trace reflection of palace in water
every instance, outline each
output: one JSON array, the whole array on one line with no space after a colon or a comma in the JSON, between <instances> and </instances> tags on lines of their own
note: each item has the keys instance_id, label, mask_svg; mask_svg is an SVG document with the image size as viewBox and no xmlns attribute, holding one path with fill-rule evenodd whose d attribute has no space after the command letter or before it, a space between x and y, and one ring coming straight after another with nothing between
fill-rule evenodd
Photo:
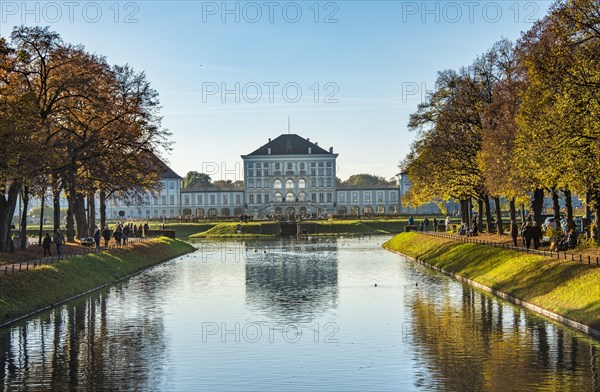
<instances>
[{"instance_id":1,"label":"reflection of palace in water","mask_svg":"<svg viewBox=\"0 0 600 392\"><path fill-rule=\"evenodd\" d=\"M245 269L246 275L246 303L253 308L258 308L268 317L283 319L288 321L307 322L311 320L289 320L290 317L310 317L336 307L338 291L338 275L337 240L320 240L319 242L297 241L282 239L276 247L265 248L248 246Z\"/></svg>"}]
</instances>

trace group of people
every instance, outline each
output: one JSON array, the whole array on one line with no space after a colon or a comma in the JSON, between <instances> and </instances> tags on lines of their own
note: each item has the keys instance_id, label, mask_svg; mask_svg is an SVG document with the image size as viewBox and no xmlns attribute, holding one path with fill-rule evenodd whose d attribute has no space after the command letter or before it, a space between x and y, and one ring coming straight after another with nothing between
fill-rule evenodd
<instances>
[{"instance_id":1,"label":"group of people","mask_svg":"<svg viewBox=\"0 0 600 392\"><path fill-rule=\"evenodd\" d=\"M515 220L511 220L510 225L510 232L513 242L513 246L518 246L517 238L521 235L523 246L529 249L533 243L534 250L540 247L543 236L541 228L530 216L527 221L523 222L520 229Z\"/></svg>"},{"instance_id":2,"label":"group of people","mask_svg":"<svg viewBox=\"0 0 600 392\"><path fill-rule=\"evenodd\" d=\"M62 254L62 246L64 242L64 236L58 228L52 237L51 237L49 233L46 233L42 241L42 245L44 253L44 257L52 256L51 248L53 243L55 244L57 255L60 257Z\"/></svg>"},{"instance_id":3,"label":"group of people","mask_svg":"<svg viewBox=\"0 0 600 392\"><path fill-rule=\"evenodd\" d=\"M433 226L433 230L438 232L439 225L444 224L445 228L445 231L448 231L450 227L450 216L446 216L445 222L434 217L432 222L427 216L420 222L418 226L418 230L422 232L425 231L429 231L430 229L429 227L431 222ZM414 216L410 216L408 220L408 225L414 226L415 224Z\"/></svg>"},{"instance_id":4,"label":"group of people","mask_svg":"<svg viewBox=\"0 0 600 392\"><path fill-rule=\"evenodd\" d=\"M148 235L149 227L147 222L143 225L139 225L131 223L118 223L115 229L112 233L108 226L105 226L103 230L97 229L93 235L93 237L97 250L99 250L101 238L103 238L105 247L107 247L111 237L115 239L117 246L127 245L129 238L138 238Z\"/></svg>"}]
</instances>

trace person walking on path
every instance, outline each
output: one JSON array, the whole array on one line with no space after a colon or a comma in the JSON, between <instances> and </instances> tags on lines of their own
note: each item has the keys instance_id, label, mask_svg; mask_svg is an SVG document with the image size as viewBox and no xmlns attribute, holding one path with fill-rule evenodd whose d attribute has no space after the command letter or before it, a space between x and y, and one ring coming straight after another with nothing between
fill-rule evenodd
<instances>
[{"instance_id":1,"label":"person walking on path","mask_svg":"<svg viewBox=\"0 0 600 392\"><path fill-rule=\"evenodd\" d=\"M523 235L525 240L525 245L528 250L530 248L533 237L533 227L530 221L525 226Z\"/></svg>"},{"instance_id":2,"label":"person walking on path","mask_svg":"<svg viewBox=\"0 0 600 392\"><path fill-rule=\"evenodd\" d=\"M93 235L94 240L96 247L96 251L100 251L100 247L101 233L99 228L97 228Z\"/></svg>"},{"instance_id":3,"label":"person walking on path","mask_svg":"<svg viewBox=\"0 0 600 392\"><path fill-rule=\"evenodd\" d=\"M450 229L450 217L448 214L445 220L445 223L446 231L449 231Z\"/></svg>"},{"instance_id":4,"label":"person walking on path","mask_svg":"<svg viewBox=\"0 0 600 392\"><path fill-rule=\"evenodd\" d=\"M51 256L51 248L52 240L49 234L47 232L43 240L42 244L44 252L44 257Z\"/></svg>"},{"instance_id":5,"label":"person walking on path","mask_svg":"<svg viewBox=\"0 0 600 392\"><path fill-rule=\"evenodd\" d=\"M424 223L424 227L425 231L429 231L429 224L430 222L428 218L426 217L425 216Z\"/></svg>"},{"instance_id":6,"label":"person walking on path","mask_svg":"<svg viewBox=\"0 0 600 392\"><path fill-rule=\"evenodd\" d=\"M64 237L59 229L57 229L54 236L54 244L55 242L58 257L60 258L60 257L62 253L62 246L64 242Z\"/></svg>"},{"instance_id":7,"label":"person walking on path","mask_svg":"<svg viewBox=\"0 0 600 392\"><path fill-rule=\"evenodd\" d=\"M438 224L437 218L434 217L433 222L433 228L434 232L435 232L439 231L437 230Z\"/></svg>"},{"instance_id":8,"label":"person walking on path","mask_svg":"<svg viewBox=\"0 0 600 392\"><path fill-rule=\"evenodd\" d=\"M519 230L517 224L514 220L511 220L510 227L510 232L513 242L513 244L515 247L519 246L517 244L517 238L519 234Z\"/></svg>"},{"instance_id":9,"label":"person walking on path","mask_svg":"<svg viewBox=\"0 0 600 392\"><path fill-rule=\"evenodd\" d=\"M108 248L108 244L110 240L111 236L110 230L109 230L108 226L105 226L102 232L102 236L104 240L105 248Z\"/></svg>"}]
</instances>

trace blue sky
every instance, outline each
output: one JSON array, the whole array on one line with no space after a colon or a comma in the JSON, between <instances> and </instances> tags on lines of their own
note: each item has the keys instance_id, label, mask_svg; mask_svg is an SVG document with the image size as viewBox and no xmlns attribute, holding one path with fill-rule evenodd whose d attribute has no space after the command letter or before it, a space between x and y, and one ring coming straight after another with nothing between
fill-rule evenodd
<instances>
[{"instance_id":1,"label":"blue sky","mask_svg":"<svg viewBox=\"0 0 600 392\"><path fill-rule=\"evenodd\" d=\"M291 119L291 131L318 142L324 149L333 146L338 155L338 176L344 179L352 174L366 172L390 178L397 172L397 164L406 154L415 135L406 130L408 118L422 98L425 90L432 88L438 71L470 64L473 59L503 37L514 40L547 12L550 2L544 1L271 1L242 2L230 1L119 1L28 2L3 0L0 4L0 35L8 36L14 25L48 25L68 42L84 44L88 51L102 54L113 64L129 63L137 70L143 70L160 94L165 127L173 133L174 149L168 157L172 168L181 175L191 170L206 171L215 179L242 177L235 165L241 162L240 155L250 152L282 133L287 133L288 115Z\"/></svg>"}]
</instances>

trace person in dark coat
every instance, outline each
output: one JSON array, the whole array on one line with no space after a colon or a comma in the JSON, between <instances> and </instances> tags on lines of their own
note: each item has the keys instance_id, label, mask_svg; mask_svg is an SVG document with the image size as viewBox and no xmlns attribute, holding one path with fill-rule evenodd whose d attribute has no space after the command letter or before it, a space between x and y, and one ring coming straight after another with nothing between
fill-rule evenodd
<instances>
[{"instance_id":1,"label":"person in dark coat","mask_svg":"<svg viewBox=\"0 0 600 392\"><path fill-rule=\"evenodd\" d=\"M105 247L108 248L108 244L110 240L111 236L110 230L109 230L108 226L105 226L102 232L102 236L104 239Z\"/></svg>"},{"instance_id":2,"label":"person in dark coat","mask_svg":"<svg viewBox=\"0 0 600 392\"><path fill-rule=\"evenodd\" d=\"M528 250L530 248L533 237L533 227L530 221L525 225L523 236L525 240L525 245Z\"/></svg>"},{"instance_id":3,"label":"person in dark coat","mask_svg":"<svg viewBox=\"0 0 600 392\"><path fill-rule=\"evenodd\" d=\"M517 246L517 238L519 234L519 231L517 223L513 220L511 220L510 225L510 233L513 240L513 243L516 248Z\"/></svg>"},{"instance_id":4,"label":"person in dark coat","mask_svg":"<svg viewBox=\"0 0 600 392\"><path fill-rule=\"evenodd\" d=\"M426 217L425 216L424 223L424 229L425 231L429 231L429 224L430 222L428 218Z\"/></svg>"},{"instance_id":5,"label":"person in dark coat","mask_svg":"<svg viewBox=\"0 0 600 392\"><path fill-rule=\"evenodd\" d=\"M42 242L42 244L44 252L44 257L51 256L51 248L52 240L48 232L46 234Z\"/></svg>"},{"instance_id":6,"label":"person in dark coat","mask_svg":"<svg viewBox=\"0 0 600 392\"><path fill-rule=\"evenodd\" d=\"M437 232L438 223L437 218L434 217L433 222L433 226L434 232Z\"/></svg>"},{"instance_id":7,"label":"person in dark coat","mask_svg":"<svg viewBox=\"0 0 600 392\"><path fill-rule=\"evenodd\" d=\"M97 228L93 235L93 238L96 246L96 250L99 251L100 249L100 245L101 233L99 229L100 228Z\"/></svg>"}]
</instances>

